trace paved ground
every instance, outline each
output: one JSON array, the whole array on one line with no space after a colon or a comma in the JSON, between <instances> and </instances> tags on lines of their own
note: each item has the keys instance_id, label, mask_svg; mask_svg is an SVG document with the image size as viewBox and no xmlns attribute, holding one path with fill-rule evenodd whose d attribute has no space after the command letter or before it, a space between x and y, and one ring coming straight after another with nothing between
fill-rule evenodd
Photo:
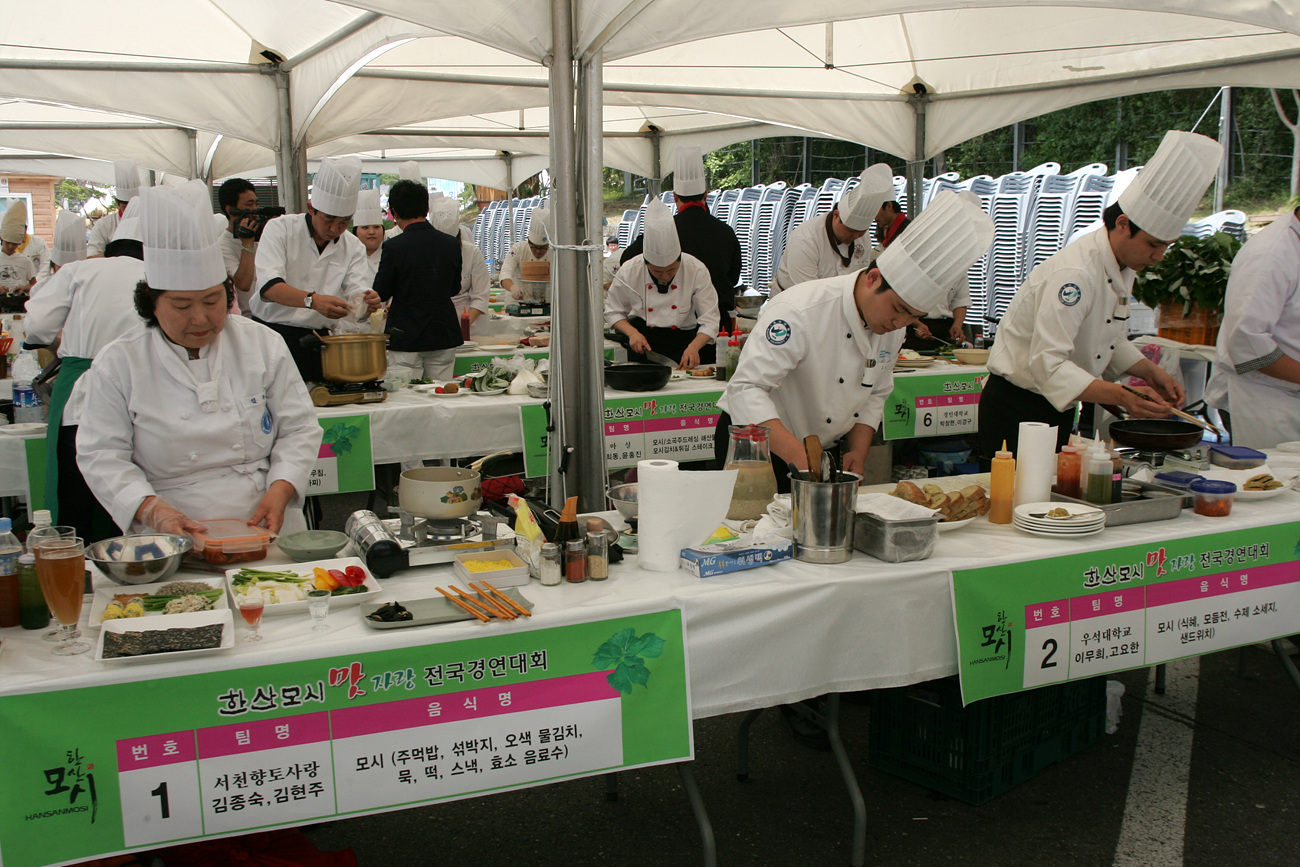
<instances>
[{"instance_id":1,"label":"paved ground","mask_svg":"<svg viewBox=\"0 0 1300 867\"><path fill-rule=\"evenodd\" d=\"M1271 653L1248 647L1171 665L1167 695L1154 695L1147 670L1124 673L1123 717L1119 731L978 808L875 769L867 763L870 711L864 701L845 702L843 733L869 812L867 864L894 867L956 865L1121 867L1294 867L1300 860L1295 838L1300 810L1300 697ZM675 768L661 767L622 773L617 801L606 801L604 777L318 825L303 829L322 850L352 846L362 866L451 865L458 867L613 865L628 867L702 864L699 834ZM774 711L768 711L752 728L750 780L735 780L738 714L699 721L695 724L695 773L716 834L719 865L794 867L849 864L852 815L831 755L796 744ZM326 511L324 527L341 525L344 511L360 506L342 497Z\"/></svg>"}]
</instances>

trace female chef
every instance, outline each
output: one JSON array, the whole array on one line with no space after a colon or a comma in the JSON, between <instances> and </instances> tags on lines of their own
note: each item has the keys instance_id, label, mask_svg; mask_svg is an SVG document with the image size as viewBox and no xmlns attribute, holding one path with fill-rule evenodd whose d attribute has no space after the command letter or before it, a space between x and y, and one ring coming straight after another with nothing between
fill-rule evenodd
<instances>
[{"instance_id":1,"label":"female chef","mask_svg":"<svg viewBox=\"0 0 1300 867\"><path fill-rule=\"evenodd\" d=\"M666 204L657 199L651 201L646 210L643 253L630 259L621 265L605 297L605 319L610 326L628 338L629 358L640 361L651 351L677 361L680 368L691 368L714 359L713 339L717 336L720 320L717 296L709 272L702 262L691 255L682 253L673 217Z\"/></svg>"},{"instance_id":2,"label":"female chef","mask_svg":"<svg viewBox=\"0 0 1300 867\"><path fill-rule=\"evenodd\" d=\"M90 488L120 527L132 533L148 527L160 532L191 534L204 528L204 520L235 517L276 532L304 527L300 505L322 436L303 383L279 335L252 320L228 316L230 285L201 181L197 189L154 187L144 191L142 220L145 278L137 287L136 305L147 326L120 339L101 352L84 378L86 397L77 439L79 465Z\"/></svg>"},{"instance_id":3,"label":"female chef","mask_svg":"<svg viewBox=\"0 0 1300 867\"><path fill-rule=\"evenodd\" d=\"M987 365L991 374L980 398L978 424L979 460L990 462L1004 439L1014 451L1021 421L1033 421L1058 426L1058 446L1067 443L1077 400L1119 405L1137 417L1167 417L1172 404L1181 404L1185 397L1181 385L1127 341L1128 302L1136 271L1160 261L1197 206L1219 166L1222 151L1219 143L1197 134L1169 130L1154 156L1105 214L1105 228L1086 234L1036 267L1014 297L1002 319ZM1126 390L1113 380L1126 373L1143 378L1153 387L1144 389L1151 402Z\"/></svg>"},{"instance_id":4,"label":"female chef","mask_svg":"<svg viewBox=\"0 0 1300 867\"><path fill-rule=\"evenodd\" d=\"M714 436L718 464L725 458L729 424L761 424L770 428L769 442L779 490L789 491L787 461L799 469L808 468L803 438L818 435L825 450L843 446L843 470L863 475L870 443L882 420L883 406L892 388L894 365L905 334L903 329L943 298L951 285L984 254L993 240L994 226L973 195L941 191L905 234L881 254L872 267L852 274L808 282L787 291L765 305L718 406L723 410Z\"/></svg>"}]
</instances>

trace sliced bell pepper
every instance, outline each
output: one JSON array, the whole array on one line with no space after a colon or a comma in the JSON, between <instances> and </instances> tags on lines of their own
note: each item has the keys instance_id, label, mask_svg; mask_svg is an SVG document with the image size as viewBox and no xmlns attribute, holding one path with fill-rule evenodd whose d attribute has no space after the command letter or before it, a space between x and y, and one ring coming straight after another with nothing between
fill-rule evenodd
<instances>
[{"instance_id":1,"label":"sliced bell pepper","mask_svg":"<svg viewBox=\"0 0 1300 867\"><path fill-rule=\"evenodd\" d=\"M339 587L340 583L331 572L319 567L313 569L315 581L314 582L317 589L333 591Z\"/></svg>"}]
</instances>

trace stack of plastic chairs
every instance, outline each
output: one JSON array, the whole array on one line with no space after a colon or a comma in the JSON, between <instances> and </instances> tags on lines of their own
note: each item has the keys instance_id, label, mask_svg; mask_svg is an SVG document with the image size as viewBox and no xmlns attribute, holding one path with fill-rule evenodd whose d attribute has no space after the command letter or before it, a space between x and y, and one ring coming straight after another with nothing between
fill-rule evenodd
<instances>
[{"instance_id":1,"label":"stack of plastic chairs","mask_svg":"<svg viewBox=\"0 0 1300 867\"><path fill-rule=\"evenodd\" d=\"M963 188L960 182L959 175L955 172L947 172L933 179L923 179L923 201L927 206L940 191L947 190L960 192Z\"/></svg>"},{"instance_id":2,"label":"stack of plastic chairs","mask_svg":"<svg viewBox=\"0 0 1300 867\"><path fill-rule=\"evenodd\" d=\"M1189 235L1199 238L1209 237L1219 232L1224 232L1233 236L1241 241L1245 241L1245 231L1246 215L1238 210L1224 210L1211 215L1202 220L1189 223L1182 230L1182 235Z\"/></svg>"},{"instance_id":3,"label":"stack of plastic chairs","mask_svg":"<svg viewBox=\"0 0 1300 867\"><path fill-rule=\"evenodd\" d=\"M637 224L638 211L635 209L628 209L624 211L617 230L618 245L622 249L626 249L635 239L634 228Z\"/></svg>"},{"instance_id":4,"label":"stack of plastic chairs","mask_svg":"<svg viewBox=\"0 0 1300 867\"><path fill-rule=\"evenodd\" d=\"M755 230L757 218L757 208L765 189L762 185L741 190L734 204L729 222L736 234L741 246L743 259L741 282L747 285L753 285L753 248L755 241Z\"/></svg>"},{"instance_id":5,"label":"stack of plastic chairs","mask_svg":"<svg viewBox=\"0 0 1300 867\"><path fill-rule=\"evenodd\" d=\"M992 244L990 249L983 254L968 271L968 280L970 288L970 304L967 310L966 320L972 324L982 326L985 312L988 308L990 269L990 262L992 254ZM977 196L985 213L991 213L993 198L997 190L997 182L986 174L972 178L962 183L960 188Z\"/></svg>"},{"instance_id":6,"label":"stack of plastic chairs","mask_svg":"<svg viewBox=\"0 0 1300 867\"><path fill-rule=\"evenodd\" d=\"M773 225L771 240L772 251L769 258L773 277L775 274L776 266L783 254L790 229L797 224L795 220L802 202L811 200L816 190L809 184L804 184L797 187L784 189ZM768 284L754 284L760 287Z\"/></svg>"},{"instance_id":7,"label":"stack of plastic chairs","mask_svg":"<svg viewBox=\"0 0 1300 867\"><path fill-rule=\"evenodd\" d=\"M778 222L782 219L785 203L792 197L792 192L782 181L764 188L755 208L754 223L748 246L749 275L742 275L742 283L748 286L767 286L775 275L774 253L777 249Z\"/></svg>"}]
</instances>

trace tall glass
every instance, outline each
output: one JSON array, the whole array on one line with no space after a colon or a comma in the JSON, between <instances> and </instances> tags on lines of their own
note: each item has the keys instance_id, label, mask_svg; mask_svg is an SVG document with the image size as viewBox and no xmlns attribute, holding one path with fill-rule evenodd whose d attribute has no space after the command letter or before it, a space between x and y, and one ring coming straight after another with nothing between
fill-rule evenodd
<instances>
[{"instance_id":1,"label":"tall glass","mask_svg":"<svg viewBox=\"0 0 1300 867\"><path fill-rule=\"evenodd\" d=\"M40 555L37 549L43 540L52 539L69 539L76 538L76 528L68 525L55 525L32 529L28 534L26 542L28 551L34 554L39 564ZM57 625L41 635L42 639L49 642L56 642L64 640L62 631ZM74 627L73 638L80 638L80 631ZM51 621L56 620L51 609Z\"/></svg>"},{"instance_id":2,"label":"tall glass","mask_svg":"<svg viewBox=\"0 0 1300 867\"><path fill-rule=\"evenodd\" d=\"M84 602L84 576L85 570L84 545L81 539L44 539L36 549L38 578L45 598L60 626L64 642L52 651L57 655L75 655L90 650L90 643L76 640L76 628Z\"/></svg>"}]
</instances>

